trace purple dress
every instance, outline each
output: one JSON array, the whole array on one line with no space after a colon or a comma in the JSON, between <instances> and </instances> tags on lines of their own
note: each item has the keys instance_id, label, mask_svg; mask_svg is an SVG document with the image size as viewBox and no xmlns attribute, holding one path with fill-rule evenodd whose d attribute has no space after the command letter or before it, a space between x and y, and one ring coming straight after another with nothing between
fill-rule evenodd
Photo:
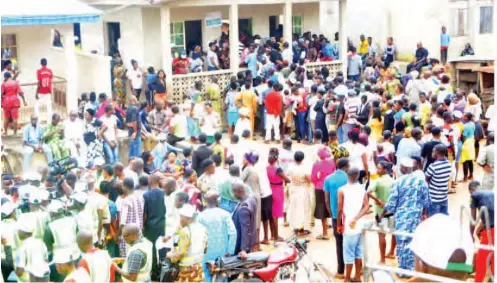
<instances>
[{"instance_id":1,"label":"purple dress","mask_svg":"<svg viewBox=\"0 0 497 283\"><path fill-rule=\"evenodd\" d=\"M267 174L272 192L272 210L274 218L280 218L284 216L284 185L283 180L280 176L282 169L273 165L269 165L267 168Z\"/></svg>"}]
</instances>

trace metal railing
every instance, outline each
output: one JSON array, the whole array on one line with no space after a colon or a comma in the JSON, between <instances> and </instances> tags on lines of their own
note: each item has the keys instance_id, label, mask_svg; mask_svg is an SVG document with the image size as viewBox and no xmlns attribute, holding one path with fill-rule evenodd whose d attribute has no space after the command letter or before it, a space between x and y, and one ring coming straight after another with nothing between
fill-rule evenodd
<instances>
[{"instance_id":1,"label":"metal railing","mask_svg":"<svg viewBox=\"0 0 497 283\"><path fill-rule=\"evenodd\" d=\"M414 271L404 269L375 263L372 262L368 253L368 249L364 249L363 259L364 263L363 268L364 281L373 281L374 272L381 271L385 272L390 275L394 273L412 277L416 277L419 279L429 280L431 282L466 282L440 276ZM402 231L396 231L392 229L393 225L393 221L389 221L388 228L387 225L378 226L374 220L364 225L362 232L363 242L364 247L368 247L367 238L367 232L390 234L391 235L408 237L412 238L414 234ZM485 221L486 226L485 228L490 244L486 245L480 244L474 244L475 249L487 250L492 252L487 259L487 273L493 283L494 276L492 272L490 263L494 256L495 248L493 243L494 239L490 231L489 221ZM467 208L461 205L460 214L460 220L462 225L464 214L469 215L470 225L476 225L483 217L488 220L490 219L488 210L485 206L480 210L476 219L473 219Z\"/></svg>"},{"instance_id":2,"label":"metal railing","mask_svg":"<svg viewBox=\"0 0 497 283\"><path fill-rule=\"evenodd\" d=\"M33 82L29 83L20 83L21 88L24 93L25 99L27 103L27 106L21 105L21 108L19 110L19 119L18 121L19 125L23 125L29 123L31 115L35 113L36 93L38 82ZM67 80L61 77L54 76L52 83L52 110L54 113L58 113L65 117L67 110L67 99L66 94ZM47 110L45 106L40 106L40 113L39 122L46 122L48 117L47 116Z\"/></svg>"}]
</instances>

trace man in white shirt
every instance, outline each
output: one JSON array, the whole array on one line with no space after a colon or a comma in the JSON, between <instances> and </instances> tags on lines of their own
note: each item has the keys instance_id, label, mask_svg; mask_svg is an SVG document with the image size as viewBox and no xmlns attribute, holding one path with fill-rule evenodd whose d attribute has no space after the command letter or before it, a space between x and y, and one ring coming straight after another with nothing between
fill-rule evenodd
<instances>
[{"instance_id":1,"label":"man in white shirt","mask_svg":"<svg viewBox=\"0 0 497 283\"><path fill-rule=\"evenodd\" d=\"M290 47L288 42L285 42L283 45L283 49L282 54L283 62L287 64L285 65L289 65L292 63L293 59L293 53L291 48Z\"/></svg>"},{"instance_id":2,"label":"man in white shirt","mask_svg":"<svg viewBox=\"0 0 497 283\"><path fill-rule=\"evenodd\" d=\"M71 156L75 157L79 164L86 164L85 160L86 158L86 144L83 139L83 125L80 119L78 119L78 114L76 110L71 110L69 114L69 119L64 122L64 134L65 146L70 149Z\"/></svg>"},{"instance_id":3,"label":"man in white shirt","mask_svg":"<svg viewBox=\"0 0 497 283\"><path fill-rule=\"evenodd\" d=\"M207 135L207 140L210 144L214 142L214 135L220 128L220 122L221 122L219 114L217 111L213 111L211 102L207 102L206 104L205 102L205 107L206 115L201 119L200 124L202 132Z\"/></svg>"},{"instance_id":4,"label":"man in white shirt","mask_svg":"<svg viewBox=\"0 0 497 283\"><path fill-rule=\"evenodd\" d=\"M174 146L177 142L185 140L187 131L187 121L185 115L182 114L179 107L180 106L174 105L171 109L173 116L170 121L169 125L170 129L168 137L168 140L167 140L170 145Z\"/></svg>"},{"instance_id":5,"label":"man in white shirt","mask_svg":"<svg viewBox=\"0 0 497 283\"><path fill-rule=\"evenodd\" d=\"M361 235L362 223L361 218L366 214L369 207L368 198L364 186L357 183L360 173L359 168L351 167L348 171L348 183L338 190L338 206L337 229L339 233L343 234L343 250L344 262L346 266L346 270L344 282L357 282L361 281L360 272L362 264L363 245L362 233ZM353 281L351 277L352 269L355 262L355 268L356 272Z\"/></svg>"},{"instance_id":6,"label":"man in white shirt","mask_svg":"<svg viewBox=\"0 0 497 283\"><path fill-rule=\"evenodd\" d=\"M138 62L135 60L131 60L132 68L132 69L127 71L128 79L130 80L131 84L131 88L133 93L137 98L138 102L139 100L142 89L143 83L143 72L139 69Z\"/></svg>"},{"instance_id":7,"label":"man in white shirt","mask_svg":"<svg viewBox=\"0 0 497 283\"><path fill-rule=\"evenodd\" d=\"M114 106L110 104L105 107L105 115L100 119L106 127L106 129L103 134L104 142L103 147L104 145L104 150L110 164L113 164L119 161L118 147L118 143L117 136L118 138L117 125L117 118L114 114Z\"/></svg>"}]
</instances>

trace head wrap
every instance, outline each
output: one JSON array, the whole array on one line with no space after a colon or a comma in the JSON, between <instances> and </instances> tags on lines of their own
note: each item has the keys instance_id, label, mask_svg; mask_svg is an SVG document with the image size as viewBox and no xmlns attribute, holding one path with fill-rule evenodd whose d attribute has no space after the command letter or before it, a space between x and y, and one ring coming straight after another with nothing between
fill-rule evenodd
<instances>
[{"instance_id":1,"label":"head wrap","mask_svg":"<svg viewBox=\"0 0 497 283\"><path fill-rule=\"evenodd\" d=\"M481 102L479 97L475 94L473 93L469 93L471 94L468 94L467 98L470 105L474 105L479 103Z\"/></svg>"},{"instance_id":2,"label":"head wrap","mask_svg":"<svg viewBox=\"0 0 497 283\"><path fill-rule=\"evenodd\" d=\"M323 146L319 148L317 152L318 157L322 160L328 159L332 156L331 153L330 149L326 146Z\"/></svg>"},{"instance_id":3,"label":"head wrap","mask_svg":"<svg viewBox=\"0 0 497 283\"><path fill-rule=\"evenodd\" d=\"M259 157L258 153L254 151L250 151L250 152L245 153L244 158L252 165L253 165L258 161Z\"/></svg>"}]
</instances>

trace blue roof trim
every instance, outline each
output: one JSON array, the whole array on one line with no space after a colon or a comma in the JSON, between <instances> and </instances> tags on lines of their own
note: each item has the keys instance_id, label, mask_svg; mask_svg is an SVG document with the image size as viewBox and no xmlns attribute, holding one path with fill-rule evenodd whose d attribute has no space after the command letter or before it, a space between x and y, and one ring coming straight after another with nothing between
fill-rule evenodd
<instances>
[{"instance_id":1,"label":"blue roof trim","mask_svg":"<svg viewBox=\"0 0 497 283\"><path fill-rule=\"evenodd\" d=\"M29 25L59 24L82 23L96 22L100 20L100 15L45 15L38 16L1 16L1 25L4 26Z\"/></svg>"}]
</instances>

